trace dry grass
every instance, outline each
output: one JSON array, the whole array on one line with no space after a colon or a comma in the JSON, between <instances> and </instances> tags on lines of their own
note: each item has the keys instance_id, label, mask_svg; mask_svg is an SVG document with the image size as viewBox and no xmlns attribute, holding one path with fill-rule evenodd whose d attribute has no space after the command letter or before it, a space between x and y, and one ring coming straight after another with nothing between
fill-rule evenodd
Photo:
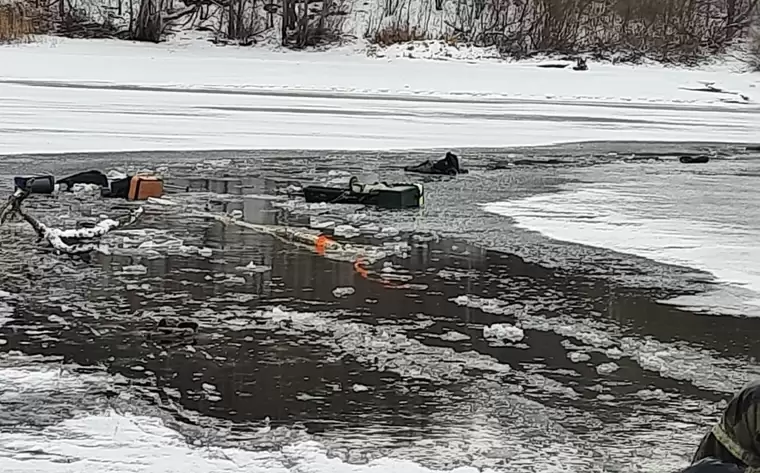
<instances>
[{"instance_id":1,"label":"dry grass","mask_svg":"<svg viewBox=\"0 0 760 473\"><path fill-rule=\"evenodd\" d=\"M415 27L408 24L409 23L398 23L391 24L380 29L376 32L373 38L371 38L374 43L383 46L389 46L394 44L411 42L427 39L425 33L420 31Z\"/></svg>"},{"instance_id":2,"label":"dry grass","mask_svg":"<svg viewBox=\"0 0 760 473\"><path fill-rule=\"evenodd\" d=\"M27 7L22 3L0 5L0 43L27 41L31 40L31 36L35 31L34 22L30 16Z\"/></svg>"}]
</instances>

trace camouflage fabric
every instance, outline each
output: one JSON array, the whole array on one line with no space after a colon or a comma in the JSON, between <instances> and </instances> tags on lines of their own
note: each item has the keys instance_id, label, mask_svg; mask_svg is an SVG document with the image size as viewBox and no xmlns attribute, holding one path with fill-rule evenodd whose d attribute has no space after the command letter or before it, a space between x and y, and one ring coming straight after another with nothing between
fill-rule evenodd
<instances>
[{"instance_id":1,"label":"camouflage fabric","mask_svg":"<svg viewBox=\"0 0 760 473\"><path fill-rule=\"evenodd\" d=\"M741 467L733 463L727 463L715 458L705 458L691 465L685 469L680 471L680 473L745 473L745 470Z\"/></svg>"},{"instance_id":2,"label":"camouflage fabric","mask_svg":"<svg viewBox=\"0 0 760 473\"><path fill-rule=\"evenodd\" d=\"M720 420L703 440L694 458L695 462L707 457L715 457L727 460L727 453L742 463L746 468L745 473L760 473L760 379L746 385L728 404Z\"/></svg>"}]
</instances>

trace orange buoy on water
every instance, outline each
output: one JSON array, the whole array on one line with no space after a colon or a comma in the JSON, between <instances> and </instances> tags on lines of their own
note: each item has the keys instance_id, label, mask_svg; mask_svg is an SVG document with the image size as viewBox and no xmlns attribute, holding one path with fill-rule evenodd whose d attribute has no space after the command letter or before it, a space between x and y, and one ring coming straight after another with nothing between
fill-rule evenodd
<instances>
[{"instance_id":1,"label":"orange buoy on water","mask_svg":"<svg viewBox=\"0 0 760 473\"><path fill-rule=\"evenodd\" d=\"M327 244L334 241L324 235L319 235L315 242L315 249L318 254L323 255L325 251Z\"/></svg>"}]
</instances>

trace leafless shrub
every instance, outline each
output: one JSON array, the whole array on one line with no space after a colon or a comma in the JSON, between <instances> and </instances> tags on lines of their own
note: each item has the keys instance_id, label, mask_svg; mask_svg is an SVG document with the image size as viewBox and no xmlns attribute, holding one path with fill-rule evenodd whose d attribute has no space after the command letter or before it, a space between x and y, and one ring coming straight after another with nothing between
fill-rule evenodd
<instances>
[{"instance_id":1,"label":"leafless shrub","mask_svg":"<svg viewBox=\"0 0 760 473\"><path fill-rule=\"evenodd\" d=\"M106 16L104 20L99 22L90 17L84 9L80 8L70 8L62 17L58 19L55 29L57 33L65 37L94 39L92 38L107 38L122 37L126 36L124 30L120 28L113 22L111 17Z\"/></svg>"},{"instance_id":2,"label":"leafless shrub","mask_svg":"<svg viewBox=\"0 0 760 473\"><path fill-rule=\"evenodd\" d=\"M442 0L383 0L381 11L370 19L365 29L364 37L373 43L384 46L392 44L436 38L441 35L431 33L431 22L433 18L433 12L443 8ZM452 38L456 35L451 34L446 36Z\"/></svg>"},{"instance_id":3,"label":"leafless shrub","mask_svg":"<svg viewBox=\"0 0 760 473\"><path fill-rule=\"evenodd\" d=\"M281 39L283 45L298 49L334 43L341 39L345 17L347 13L347 3L332 0L283 0L283 10L281 14Z\"/></svg>"},{"instance_id":4,"label":"leafless shrub","mask_svg":"<svg viewBox=\"0 0 760 473\"><path fill-rule=\"evenodd\" d=\"M374 43L383 46L388 46L394 44L412 42L426 39L426 34L417 30L416 26L411 26L407 23L394 23L388 25L377 31L372 39Z\"/></svg>"},{"instance_id":5,"label":"leafless shrub","mask_svg":"<svg viewBox=\"0 0 760 473\"><path fill-rule=\"evenodd\" d=\"M738 38L746 36L753 11L759 0L446 0L436 2L435 9L444 8L446 20L445 30L435 32L434 37L451 38L480 46L495 46L506 55L522 57L545 53L576 55L582 53L615 61L636 61L647 57L669 62L691 62L705 55L722 51ZM418 21L403 22L403 12L410 9L410 0L387 0L381 17L373 20L378 27L366 37L380 43L395 37L397 41L404 41L404 34L380 33L389 20L393 20L409 32L418 31L431 32Z\"/></svg>"}]
</instances>

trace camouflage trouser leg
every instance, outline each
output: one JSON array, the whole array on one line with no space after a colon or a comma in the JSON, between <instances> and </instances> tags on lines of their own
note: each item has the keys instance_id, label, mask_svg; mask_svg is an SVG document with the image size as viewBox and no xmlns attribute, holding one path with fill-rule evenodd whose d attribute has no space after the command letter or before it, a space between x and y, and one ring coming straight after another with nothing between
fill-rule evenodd
<instances>
[{"instance_id":1,"label":"camouflage trouser leg","mask_svg":"<svg viewBox=\"0 0 760 473\"><path fill-rule=\"evenodd\" d=\"M693 464L707 458L715 458L726 463L735 463L743 467L747 466L737 458L720 443L710 430L702 439L696 452L691 462Z\"/></svg>"},{"instance_id":2,"label":"camouflage trouser leg","mask_svg":"<svg viewBox=\"0 0 760 473\"><path fill-rule=\"evenodd\" d=\"M749 384L732 399L723 414L720 420L702 441L696 455L695 460L711 456L729 461L736 461L725 457L732 456L748 467L747 473L760 473L760 380Z\"/></svg>"}]
</instances>

